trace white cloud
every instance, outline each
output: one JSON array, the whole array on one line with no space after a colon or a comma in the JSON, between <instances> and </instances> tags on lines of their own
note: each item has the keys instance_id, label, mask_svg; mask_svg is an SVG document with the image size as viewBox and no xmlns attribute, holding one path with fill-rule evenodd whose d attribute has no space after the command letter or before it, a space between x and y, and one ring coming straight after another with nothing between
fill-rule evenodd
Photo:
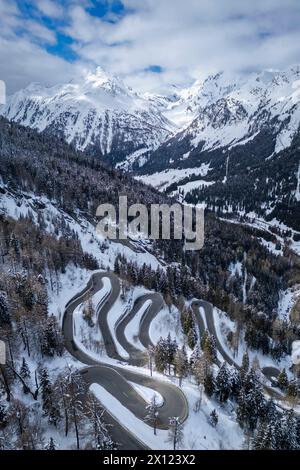
<instances>
[{"instance_id":1,"label":"white cloud","mask_svg":"<svg viewBox=\"0 0 300 470\"><path fill-rule=\"evenodd\" d=\"M63 9L61 5L52 0L36 0L36 5L39 10L46 16L50 17L51 18L57 18L62 16L63 14Z\"/></svg>"},{"instance_id":2,"label":"white cloud","mask_svg":"<svg viewBox=\"0 0 300 470\"><path fill-rule=\"evenodd\" d=\"M91 15L87 12L88 0L79 2L72 0L68 5L65 1L63 17L66 22L63 31L75 40L73 47L79 58L79 65L101 65L109 71L121 75L130 85L143 89L164 88L168 83L183 84L193 79L202 78L208 74L221 70L235 73L247 70L260 70L264 68L284 68L294 63L299 63L300 55L300 32L299 28L300 16L299 0L253 0L251 2L228 0L122 0L128 12L119 21L109 22ZM68 75L72 67L62 60L48 55L36 45L32 45L31 51L28 43L28 59L33 65L34 59L47 60L46 69L51 65L58 68L51 73L57 77ZM8 39L16 21L17 15L12 2L0 0L0 14L4 10L4 20L0 18L1 37ZM36 0L38 7L43 14L56 18L62 14L60 5L53 0ZM40 39L53 44L54 38L48 29L38 30L39 26L32 26L32 33ZM164 71L160 74L144 71L151 65L160 65ZM41 75L39 63L31 72L32 79ZM15 63L8 66L17 70L20 64Z\"/></svg>"},{"instance_id":3,"label":"white cloud","mask_svg":"<svg viewBox=\"0 0 300 470\"><path fill-rule=\"evenodd\" d=\"M32 20L27 20L23 25L26 30L26 33L43 42L45 42L49 44L55 44L56 42L56 34L51 30L36 22Z\"/></svg>"},{"instance_id":4,"label":"white cloud","mask_svg":"<svg viewBox=\"0 0 300 470\"><path fill-rule=\"evenodd\" d=\"M71 25L67 30L78 42L74 48L82 59L99 64L108 69L125 77L132 85L144 82L147 86L159 86L167 80L182 82L188 77L197 79L199 72L203 75L223 69L235 72L247 69L259 69L268 67L283 68L295 62L299 62L300 42L300 33L298 25L300 20L300 12L297 0L287 0L283 8L282 0L252 0L252 2L238 2L234 0L159 0L124 0L125 6L133 11L116 24L108 23L91 16L81 6L70 10ZM164 74L142 73L150 64L157 64L163 67Z\"/></svg>"},{"instance_id":5,"label":"white cloud","mask_svg":"<svg viewBox=\"0 0 300 470\"><path fill-rule=\"evenodd\" d=\"M70 64L64 60L50 54L45 51L25 38L16 38L12 41L6 39L0 38L0 79L4 80L6 84L8 94L25 86L34 81L51 85L60 82L68 81L79 72L79 67Z\"/></svg>"}]
</instances>

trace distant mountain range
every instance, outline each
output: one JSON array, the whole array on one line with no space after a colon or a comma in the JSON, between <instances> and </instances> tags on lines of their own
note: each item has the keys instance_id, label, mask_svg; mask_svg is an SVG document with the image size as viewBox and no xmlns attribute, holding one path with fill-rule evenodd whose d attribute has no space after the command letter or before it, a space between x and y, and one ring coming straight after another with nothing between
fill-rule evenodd
<instances>
[{"instance_id":1,"label":"distant mountain range","mask_svg":"<svg viewBox=\"0 0 300 470\"><path fill-rule=\"evenodd\" d=\"M135 154L139 155L143 151L152 151L171 135L172 124L161 113L155 103L134 92L123 83L118 77L109 76L99 66L94 73L87 73L77 81L48 88L39 84L33 83L23 90L19 91L9 98L6 105L1 110L2 115L9 119L41 131L46 131L63 137L68 143L72 143L77 149L90 151L102 158L115 164Z\"/></svg>"},{"instance_id":2,"label":"distant mountain range","mask_svg":"<svg viewBox=\"0 0 300 470\"><path fill-rule=\"evenodd\" d=\"M300 66L294 66L285 71L265 71L238 77L219 73L182 90L172 86L168 95L135 92L115 76L110 76L99 67L94 73L88 73L76 81L48 88L37 84L33 84L9 97L6 105L0 107L0 113L7 118L27 126L60 136L80 150L85 150L124 170L132 172L145 181L170 193L179 192L184 199L194 203L208 201L210 205L223 211L258 212L271 216L275 206L289 197L288 206L300 203L299 139L300 107Z\"/></svg>"}]
</instances>

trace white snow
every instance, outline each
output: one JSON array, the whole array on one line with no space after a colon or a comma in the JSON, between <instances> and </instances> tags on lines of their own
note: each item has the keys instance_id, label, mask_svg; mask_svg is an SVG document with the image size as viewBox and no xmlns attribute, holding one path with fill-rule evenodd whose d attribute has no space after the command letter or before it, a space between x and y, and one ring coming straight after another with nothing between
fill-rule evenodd
<instances>
[{"instance_id":1,"label":"white snow","mask_svg":"<svg viewBox=\"0 0 300 470\"><path fill-rule=\"evenodd\" d=\"M273 367L282 369L284 367L289 368L291 361L289 356L284 357L278 362L267 355L265 355L258 351L254 350L248 349L246 344L244 340L244 333L242 330L240 335L238 351L234 354L228 343L227 338L229 331L235 332L235 325L229 318L226 313L215 307L214 306L213 311L214 321L217 335L220 342L225 351L230 355L236 364L241 365L244 352L246 351L248 352L250 361L253 361L254 359L258 359L260 368L267 367Z\"/></svg>"},{"instance_id":2,"label":"white snow","mask_svg":"<svg viewBox=\"0 0 300 470\"><path fill-rule=\"evenodd\" d=\"M289 316L292 309L296 301L296 300L300 298L300 286L295 286L292 288L290 288L284 291L281 290L279 293L279 298L278 305L277 309L279 318L283 320L289 320Z\"/></svg>"},{"instance_id":3,"label":"white snow","mask_svg":"<svg viewBox=\"0 0 300 470\"><path fill-rule=\"evenodd\" d=\"M185 184L181 185L178 186L178 188L177 192L180 190L184 192L184 194L186 194L194 189L198 189L210 186L214 184L214 182L212 181L198 180L194 180L196 181L191 181Z\"/></svg>"},{"instance_id":4,"label":"white snow","mask_svg":"<svg viewBox=\"0 0 300 470\"><path fill-rule=\"evenodd\" d=\"M150 404L155 396L156 405L159 407L163 405L164 401L164 400L161 394L154 390L136 383L134 382L129 382L134 389L139 393L146 402Z\"/></svg>"},{"instance_id":5,"label":"white snow","mask_svg":"<svg viewBox=\"0 0 300 470\"><path fill-rule=\"evenodd\" d=\"M111 290L111 283L109 279L104 277L103 280L103 287L96 294L91 297L92 304L94 312L92 319L94 326L90 327L85 319L84 320L83 314L86 302L79 304L75 309L73 315L73 329L75 342L87 350L94 355L99 358L105 354L105 348L101 331L99 328L98 319L99 308L105 301Z\"/></svg>"},{"instance_id":6,"label":"white snow","mask_svg":"<svg viewBox=\"0 0 300 470\"><path fill-rule=\"evenodd\" d=\"M171 306L171 312L167 306L161 310L150 324L149 333L150 338L153 344L157 344L157 343L161 337L166 338L169 333L174 340L175 338L180 347L181 346L186 344L186 340L182 332L181 324L180 319L180 315L178 310L175 306Z\"/></svg>"},{"instance_id":7,"label":"white snow","mask_svg":"<svg viewBox=\"0 0 300 470\"><path fill-rule=\"evenodd\" d=\"M125 329L124 333L126 338L128 342L134 345L137 349L144 350L143 346L140 342L138 338L140 326L140 323L143 316L152 304L152 302L149 298L149 300L145 301L142 306L131 321L128 324Z\"/></svg>"},{"instance_id":8,"label":"white snow","mask_svg":"<svg viewBox=\"0 0 300 470\"><path fill-rule=\"evenodd\" d=\"M292 360L293 364L297 365L300 364L300 341L294 341L292 345Z\"/></svg>"},{"instance_id":9,"label":"white snow","mask_svg":"<svg viewBox=\"0 0 300 470\"><path fill-rule=\"evenodd\" d=\"M153 186L160 190L164 190L168 186L181 180L192 175L205 177L210 170L209 164L201 164L200 167L195 168L181 169L168 169L161 172L155 173L150 175L136 176L136 179L143 181L145 183Z\"/></svg>"},{"instance_id":10,"label":"white snow","mask_svg":"<svg viewBox=\"0 0 300 470\"><path fill-rule=\"evenodd\" d=\"M203 394L202 402L199 413L193 411L195 403L199 397L199 392L196 386L190 382L185 381L182 388L187 398L189 406L189 415L187 420L184 425L184 441L182 449L196 450L225 449L241 449L243 444L243 434L235 421L235 417L234 413L212 400L210 400ZM153 429L146 423L137 418L114 397L108 393L105 389L97 384L93 384L90 389L100 401L120 423L123 427L129 431L152 449L161 450L172 449L172 443L168 441L168 431L164 430L158 430L157 436L154 436ZM219 416L219 421L217 427L213 428L209 422L209 415L214 408Z\"/></svg>"}]
</instances>

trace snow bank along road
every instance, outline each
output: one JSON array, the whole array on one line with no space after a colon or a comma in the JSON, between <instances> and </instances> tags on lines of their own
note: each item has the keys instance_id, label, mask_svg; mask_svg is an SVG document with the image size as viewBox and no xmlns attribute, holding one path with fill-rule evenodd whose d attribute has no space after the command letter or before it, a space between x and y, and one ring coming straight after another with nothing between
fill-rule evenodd
<instances>
[{"instance_id":1,"label":"snow bank along road","mask_svg":"<svg viewBox=\"0 0 300 470\"><path fill-rule=\"evenodd\" d=\"M137 349L127 341L124 331L126 326L139 310L145 301L151 300L151 303L145 312L141 321L139 332L139 340L146 348L152 344L149 335L149 326L152 320L162 307L163 303L161 295L156 293L141 296L135 302L131 311L118 322L116 329L116 337L129 356L128 361L121 357L118 352L108 324L107 317L109 312L120 293L120 286L118 277L111 272L93 273L85 289L68 302L65 309L62 327L67 350L79 361L89 366L81 371L83 377L88 385L99 384L118 400L140 420L145 420L147 413L146 407L147 403L139 394L129 382L135 383L156 390L163 398L163 403L159 410L158 423L158 428L168 430L169 418L176 415L184 422L188 415L188 404L183 392L177 387L166 381L162 381L125 368L126 364L140 366L145 363L145 356L143 352ZM73 313L76 307L90 296L102 289L104 277L110 278L111 290L104 302L100 304L98 315L99 324L106 350L108 356L125 364L119 366L108 364L95 359L78 348L74 340ZM113 425L109 432L120 449L142 449L147 447L126 429L110 414L110 410L105 411L105 421Z\"/></svg>"}]
</instances>

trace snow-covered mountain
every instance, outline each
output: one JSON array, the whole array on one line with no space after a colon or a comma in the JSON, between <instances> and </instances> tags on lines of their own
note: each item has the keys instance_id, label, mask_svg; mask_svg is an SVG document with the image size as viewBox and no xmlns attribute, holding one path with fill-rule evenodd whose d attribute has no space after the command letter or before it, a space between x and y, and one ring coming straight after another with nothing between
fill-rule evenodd
<instances>
[{"instance_id":1,"label":"snow-covered mountain","mask_svg":"<svg viewBox=\"0 0 300 470\"><path fill-rule=\"evenodd\" d=\"M228 175L256 165L290 147L299 128L300 116L300 66L295 66L283 71L270 71L234 76L222 72L195 83L185 90L171 85L167 94L137 93L125 85L121 79L107 74L99 66L94 73L89 72L76 81L49 88L34 84L14 94L0 110L1 114L8 118L41 131L45 130L60 135L80 149L92 152L120 168L144 175L165 172L170 169L199 169L203 165L210 168L206 178L208 182L227 181Z\"/></svg>"},{"instance_id":2,"label":"snow-covered mountain","mask_svg":"<svg viewBox=\"0 0 300 470\"><path fill-rule=\"evenodd\" d=\"M219 149L231 151L233 147L242 146L252 141L259 140L261 133L267 134L270 145L263 157L268 157L291 145L293 139L299 128L300 116L300 67L292 67L283 72L265 71L259 74L253 74L242 77L233 77L225 73L210 76L202 82L198 81L190 88L180 91L177 100L168 104L164 113L168 119L174 122L179 128L176 134L163 144L151 157L145 168L152 172L170 167L195 167L202 163L205 154L205 163L213 157L206 154Z\"/></svg>"},{"instance_id":3,"label":"snow-covered mountain","mask_svg":"<svg viewBox=\"0 0 300 470\"><path fill-rule=\"evenodd\" d=\"M164 115L178 125L178 131L153 152L143 167L137 170L140 179L172 194L178 193L182 199L189 203L204 203L211 209L220 213L241 216L248 214L270 220L274 219L282 221L288 226L298 230L300 218L299 189L300 134L299 130L300 116L300 67L292 67L284 72L267 71L242 77L232 77L224 73L220 73L177 93L178 99L167 104Z\"/></svg>"},{"instance_id":4,"label":"snow-covered mountain","mask_svg":"<svg viewBox=\"0 0 300 470\"><path fill-rule=\"evenodd\" d=\"M125 159L132 154L137 158L147 151L156 149L163 141L171 135L172 124L161 114L157 104L136 93L124 84L122 80L117 77L109 75L99 66L94 73L88 72L76 81L52 87L46 87L35 83L9 97L6 105L1 108L1 114L9 119L41 131L45 130L63 136L68 143L73 143L79 150L91 150L114 164Z\"/></svg>"}]
</instances>

